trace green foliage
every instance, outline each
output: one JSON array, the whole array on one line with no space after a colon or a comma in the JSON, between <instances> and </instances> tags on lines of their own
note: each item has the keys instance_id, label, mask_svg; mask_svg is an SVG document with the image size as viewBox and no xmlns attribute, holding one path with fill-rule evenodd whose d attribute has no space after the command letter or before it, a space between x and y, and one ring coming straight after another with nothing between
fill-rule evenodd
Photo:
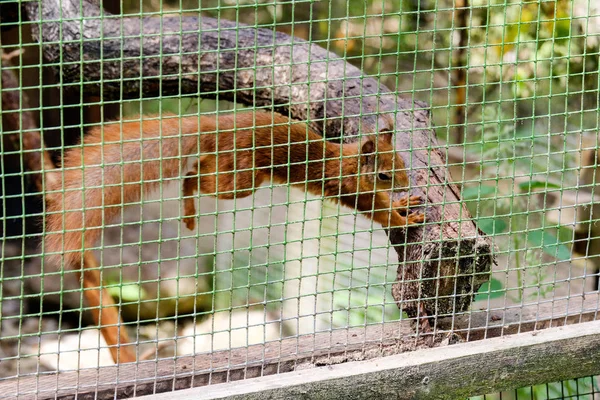
<instances>
[{"instance_id":1,"label":"green foliage","mask_svg":"<svg viewBox=\"0 0 600 400\"><path fill-rule=\"evenodd\" d=\"M113 298L118 299L123 302L138 302L149 299L150 297L144 288L139 284L135 282L122 282L122 283L114 281L112 283L109 279L106 286L108 292Z\"/></svg>"},{"instance_id":2,"label":"green foliage","mask_svg":"<svg viewBox=\"0 0 600 400\"><path fill-rule=\"evenodd\" d=\"M537 130L526 129L505 116L503 107L493 105L483 108L481 129L478 133L477 142L473 141L471 148L477 148L482 160L494 160L487 163L482 162L480 182L463 187L462 195L480 230L493 237L500 254L508 254L514 263L518 282L515 301L521 301L526 288L538 287L537 293L530 296L547 295L554 288L553 284L546 284L545 265L552 260L567 261L571 258L569 246L558 239L560 229L572 230L571 226L554 226L545 222L545 193L575 186L574 177L565 177L564 170L576 166L575 153L578 144L577 137L567 138ZM563 235L572 239L572 235Z\"/></svg>"},{"instance_id":3,"label":"green foliage","mask_svg":"<svg viewBox=\"0 0 600 400\"><path fill-rule=\"evenodd\" d=\"M544 252L553 257L561 261L568 261L571 256L570 251L564 244L560 244L558 238L544 229L536 229L538 230L528 231L527 238L528 242L534 247L541 247Z\"/></svg>"},{"instance_id":4,"label":"green foliage","mask_svg":"<svg viewBox=\"0 0 600 400\"><path fill-rule=\"evenodd\" d=\"M488 197L491 195L496 193L496 187L492 186L479 184L479 185L466 188L463 189L462 196L462 200L476 200L480 198Z\"/></svg>"},{"instance_id":5,"label":"green foliage","mask_svg":"<svg viewBox=\"0 0 600 400\"><path fill-rule=\"evenodd\" d=\"M507 226L506 222L502 219L490 217L488 218L482 218L477 221L477 225L479 229L488 235L494 235L499 234L505 232Z\"/></svg>"},{"instance_id":6,"label":"green foliage","mask_svg":"<svg viewBox=\"0 0 600 400\"><path fill-rule=\"evenodd\" d=\"M490 394L483 396L479 396L471 397L470 400L560 400L564 399L583 400L593 400L600 392L599 377L582 377L584 378L573 379L561 382L546 383L504 392L495 394Z\"/></svg>"},{"instance_id":7,"label":"green foliage","mask_svg":"<svg viewBox=\"0 0 600 400\"><path fill-rule=\"evenodd\" d=\"M503 283L493 277L490 281L483 284L478 291L478 293L475 297L475 301L485 300L489 299L500 298L504 296L505 292L503 289Z\"/></svg>"},{"instance_id":8,"label":"green foliage","mask_svg":"<svg viewBox=\"0 0 600 400\"><path fill-rule=\"evenodd\" d=\"M518 186L521 191L529 193L536 189L542 189L546 190L551 189L560 189L561 187L560 185L549 182L539 181L533 181L532 179L532 181L520 183Z\"/></svg>"}]
</instances>

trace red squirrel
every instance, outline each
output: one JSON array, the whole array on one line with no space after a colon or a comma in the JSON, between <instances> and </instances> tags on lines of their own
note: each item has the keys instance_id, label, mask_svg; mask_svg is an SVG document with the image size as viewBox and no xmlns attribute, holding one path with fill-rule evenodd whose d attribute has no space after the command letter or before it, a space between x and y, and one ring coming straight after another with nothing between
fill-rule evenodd
<instances>
[{"instance_id":1,"label":"red squirrel","mask_svg":"<svg viewBox=\"0 0 600 400\"><path fill-rule=\"evenodd\" d=\"M235 114L216 116L184 117L164 116L160 119L115 123L93 128L85 137L83 146L70 149L65 152L62 169L64 185L59 182L50 185L47 200L45 251L56 257L64 256L65 268L78 268L84 250L92 247L100 235L102 227L119 214L123 206L140 200L143 191L149 191L157 187L163 179L180 177L190 157L198 157L198 145L200 149L199 160L185 178L183 184L185 223L191 230L195 224L195 209L193 195L200 181L200 191L224 199L248 196L266 180L289 184L363 212L385 227L409 225L425 221L421 212L412 212L404 216L397 210L420 204L419 196L406 196L392 203L387 191L394 189L408 189L409 181L404 162L397 154L392 143L392 133L386 132L368 135L358 142L341 144L331 142L309 129L307 125L270 112L239 112ZM90 275L88 285L99 287L99 277ZM92 255L86 251L87 264L97 267ZM113 331L113 340L105 335L109 345L118 343ZM121 331L121 340L126 340Z\"/></svg>"},{"instance_id":2,"label":"red squirrel","mask_svg":"<svg viewBox=\"0 0 600 400\"><path fill-rule=\"evenodd\" d=\"M308 128L306 123L292 121L280 115L267 112L242 112L235 114L216 116L200 116L202 134L198 135L198 117L168 117L110 124L94 128L86 135L83 146L69 149L63 157L64 195L60 183L49 188L46 222L48 235L45 240L46 252L64 253L66 266L79 264L82 249L91 248L99 236L103 225L110 222L120 211L123 204L139 202L143 190L149 191L158 186L162 179L180 177L189 155L197 155L199 136L201 153L195 167L184 179L185 224L193 229L195 208L192 196L200 180L201 191L225 199L248 196L265 181L271 179L279 183L289 183L299 188L366 213L383 226L403 226L423 222L423 213L415 212L405 217L396 210L420 204L419 196L407 196L391 204L387 190L408 188L409 182L404 163L394 150L391 132L368 135L360 141L341 145L328 141Z\"/></svg>"},{"instance_id":3,"label":"red squirrel","mask_svg":"<svg viewBox=\"0 0 600 400\"><path fill-rule=\"evenodd\" d=\"M359 142L341 145L328 141L308 128L305 123L292 122L281 115L261 112L219 118L219 135L203 135L201 141L201 154L192 171L187 174L183 186L185 222L189 229L195 228L195 208L193 196L198 189L198 181L202 193L211 194L222 199L230 199L246 197L252 194L255 188L270 180L276 183L288 183L318 196L337 201L346 206L361 211L385 227L402 226L423 222L425 216L417 212L404 217L396 210L420 204L419 196L405 197L391 204L387 191L394 189L408 189L409 181L403 160L397 154L392 144L392 133L369 135Z\"/></svg>"}]
</instances>

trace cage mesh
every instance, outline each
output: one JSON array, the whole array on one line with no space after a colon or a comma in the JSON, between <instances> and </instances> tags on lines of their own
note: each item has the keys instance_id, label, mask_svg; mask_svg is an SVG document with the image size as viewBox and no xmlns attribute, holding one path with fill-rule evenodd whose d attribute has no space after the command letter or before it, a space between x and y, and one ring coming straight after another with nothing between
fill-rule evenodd
<instances>
[{"instance_id":1,"label":"cage mesh","mask_svg":"<svg viewBox=\"0 0 600 400\"><path fill-rule=\"evenodd\" d=\"M463 342L597 319L599 274L596 177L598 161L598 71L600 7L592 1L389 0L272 1L138 1L104 4L104 12L93 12L95 5L81 2L84 14L46 13L61 2L1 3L2 94L0 307L0 398L43 398L78 393L123 395L118 389L130 384L135 395L291 371L312 360L378 348L376 356L447 344L450 333ZM261 116L276 112L290 121L263 126L263 136L290 135L295 124L326 139L302 142L304 149L325 148L325 140L342 149L338 156L322 153L319 166L330 160L330 175L339 178L350 161L342 153L392 127L395 144L410 177L408 192L421 196L424 223L391 234L366 211L342 205L329 179L307 179L291 184L279 181L276 175L315 164L303 151L288 153L285 145L270 147L271 156L285 151L286 162L265 170L254 157L249 165L238 165L237 149L213 154L217 162L233 163L230 177L214 175L215 182L263 173L273 178L249 195L225 200L226 190L185 196L181 184L210 137L225 141L223 121L231 115L251 120L249 131L255 142ZM577 377L573 380L475 397L528 399L597 398L598 377ZM95 227L99 238L85 248L99 264L86 269L97 275L101 287L85 286L81 248L63 244L51 255L44 246L51 234L66 236L68 231L93 232ZM101 328L109 326L128 335L138 363L116 365ZM70 214L100 213L99 225L84 226L67 216L67 194L75 192L80 203ZM196 148L183 156L182 129L216 121L194 137ZM161 377L177 375L184 364L193 381L163 386ZM195 201L194 230L182 223L185 199ZM95 321L94 314L114 310L109 301L116 303L117 321ZM49 232L47 218L60 214L63 228ZM71 36L68 26L84 33L105 29L101 41L91 33ZM352 78L358 82L353 91L334 92ZM43 38L61 24L65 27L51 43ZM67 253L76 253L80 266L67 267ZM308 192L310 184L323 186L323 195ZM150 181L155 189L131 196ZM67 168L62 161L67 154L78 155ZM152 389L138 386L137 378L155 384ZM248 47L247 34L263 28ZM198 182L209 174L201 171L189 177ZM91 293L98 293L100 303L90 306ZM479 244L488 243L490 252L479 254ZM353 179L369 179L359 167ZM55 201L59 211L49 213L48 201ZM253 143L248 154L265 150ZM35 40L39 25L44 47ZM366 165L383 152L360 160ZM85 143L94 131L99 142ZM207 42L219 37L216 51ZM237 121L229 131L238 138ZM277 51L290 53L283 63ZM296 71L310 71L299 81ZM99 54L85 53L96 45Z\"/></svg>"}]
</instances>

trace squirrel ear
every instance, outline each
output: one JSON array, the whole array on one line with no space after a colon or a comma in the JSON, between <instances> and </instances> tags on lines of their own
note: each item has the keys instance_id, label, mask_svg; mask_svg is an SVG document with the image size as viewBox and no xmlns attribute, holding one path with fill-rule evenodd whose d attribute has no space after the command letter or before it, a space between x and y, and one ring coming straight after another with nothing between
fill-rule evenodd
<instances>
[{"instance_id":1,"label":"squirrel ear","mask_svg":"<svg viewBox=\"0 0 600 400\"><path fill-rule=\"evenodd\" d=\"M372 136L362 140L361 147L361 153L366 154L374 153L375 149L375 145Z\"/></svg>"}]
</instances>

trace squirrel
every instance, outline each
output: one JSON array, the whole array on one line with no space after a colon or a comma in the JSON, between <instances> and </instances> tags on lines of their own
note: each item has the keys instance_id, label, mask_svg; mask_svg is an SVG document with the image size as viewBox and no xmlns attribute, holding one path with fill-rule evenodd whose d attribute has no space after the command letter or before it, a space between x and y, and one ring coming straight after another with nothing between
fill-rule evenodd
<instances>
[{"instance_id":1,"label":"squirrel","mask_svg":"<svg viewBox=\"0 0 600 400\"><path fill-rule=\"evenodd\" d=\"M346 206L363 212L385 227L408 225L425 221L422 213L412 213L405 217L396 210L420 204L420 196L406 196L391 204L387 191L395 189L408 189L409 181L403 160L396 153L392 143L392 133L388 132L368 135L360 142L341 145L328 141L308 128L304 123L293 122L280 115L262 112L248 115L239 114L235 132L231 128L216 135L207 135L202 138L202 153L184 180L183 187L185 223L190 230L195 228L195 206L193 196L200 182L201 193L213 195L221 199L230 199L247 197L265 181L293 185L318 196L337 201ZM233 125L234 121L230 116L226 125ZM250 128L256 125L256 135ZM220 122L221 129L225 126Z\"/></svg>"},{"instance_id":2,"label":"squirrel","mask_svg":"<svg viewBox=\"0 0 600 400\"><path fill-rule=\"evenodd\" d=\"M131 342L110 294L102 284L100 267L89 249L99 237L103 226L115 217L125 205L140 201L142 194L158 186L163 179L179 178L190 158L197 157L194 167L184 178L183 186L185 223L191 230L195 225L195 206L193 196L199 184L202 192L226 199L249 196L265 180L291 184L365 213L385 227L404 226L424 221L424 215L418 211L402 215L412 206L420 204L420 197L408 195L392 203L387 190L408 188L409 181L403 160L395 153L391 133L370 134L358 142L339 145L328 141L308 128L306 123L294 122L280 115L266 112L244 112L233 115L218 116L145 118L141 121L118 122L93 128L85 137L83 145L66 151L63 159L62 178L48 182L46 198L46 226L45 249L52 265L60 265L60 256L64 257L64 266L82 272L85 297L108 345L115 362L132 362L136 360L135 352L127 345Z\"/></svg>"},{"instance_id":3,"label":"squirrel","mask_svg":"<svg viewBox=\"0 0 600 400\"><path fill-rule=\"evenodd\" d=\"M409 180L404 162L394 150L391 131L368 135L358 142L341 144L328 141L310 129L306 123L292 121L281 115L269 112L240 112L220 116L146 118L141 121L119 122L92 128L85 137L83 145L66 151L63 158L62 170L64 186L59 182L51 186L47 198L45 250L52 257L63 255L67 267L79 266L83 249L90 248L100 236L102 227L116 216L124 205L140 201L142 194L155 188L165 179L180 177L190 157L199 157L191 171L185 176L183 185L185 225L192 230L195 225L195 208L193 196L200 182L200 191L225 200L248 196L266 180L287 183L365 213L386 228L397 226L401 227L425 221L421 212L408 213L408 208L420 204L420 197L407 195L392 203L387 190L408 188Z\"/></svg>"}]
</instances>

